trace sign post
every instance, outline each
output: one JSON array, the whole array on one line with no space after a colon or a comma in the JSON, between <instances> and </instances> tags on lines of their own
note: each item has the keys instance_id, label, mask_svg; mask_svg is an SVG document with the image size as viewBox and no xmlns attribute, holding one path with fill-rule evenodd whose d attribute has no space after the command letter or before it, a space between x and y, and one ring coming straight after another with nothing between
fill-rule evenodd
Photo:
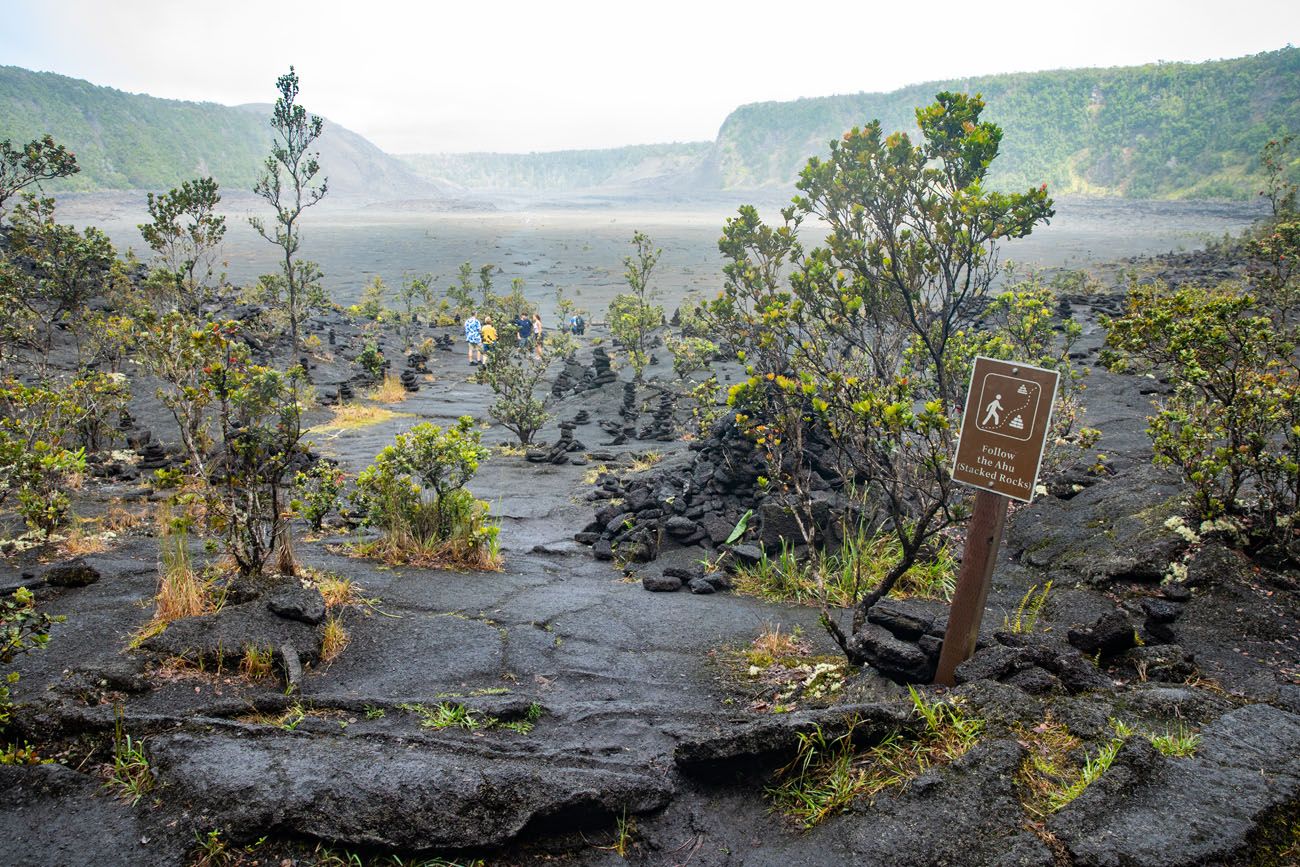
<instances>
[{"instance_id":1,"label":"sign post","mask_svg":"<svg viewBox=\"0 0 1300 867\"><path fill-rule=\"evenodd\" d=\"M1030 502L1036 486L1059 377L1056 371L979 356L975 359L952 473L953 480L977 488L973 513L968 526L962 562L934 683L953 686L956 666L973 655L1001 541L1010 499Z\"/></svg>"}]
</instances>

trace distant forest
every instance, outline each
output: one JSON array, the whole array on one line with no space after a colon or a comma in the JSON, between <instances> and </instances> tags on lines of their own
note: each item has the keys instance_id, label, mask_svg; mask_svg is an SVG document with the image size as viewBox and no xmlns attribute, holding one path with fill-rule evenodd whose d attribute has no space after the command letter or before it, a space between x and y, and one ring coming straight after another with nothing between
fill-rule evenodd
<instances>
[{"instance_id":1,"label":"distant forest","mask_svg":"<svg viewBox=\"0 0 1300 867\"><path fill-rule=\"evenodd\" d=\"M0 66L0 137L24 142L48 133L75 153L82 172L50 186L59 189L164 189L200 175L213 175L224 185L252 188L270 143L269 111L254 113L215 104L164 100L125 92L52 73L37 73L11 66Z\"/></svg>"},{"instance_id":2,"label":"distant forest","mask_svg":"<svg viewBox=\"0 0 1300 867\"><path fill-rule=\"evenodd\" d=\"M81 173L45 184L48 190L165 190L197 177L212 176L225 190L250 190L261 170L272 138L269 122L274 92L268 87L267 104L233 107L210 103L183 102L133 94L57 74L35 72L12 66L0 66L0 138L24 143L47 133L75 153ZM319 143L322 161L334 196L374 198L440 194L443 189L417 176L408 167L364 138L327 120Z\"/></svg>"},{"instance_id":3,"label":"distant forest","mask_svg":"<svg viewBox=\"0 0 1300 867\"><path fill-rule=\"evenodd\" d=\"M812 153L825 153L828 140L878 117L888 130L915 131L914 107L928 104L939 90L981 92L988 106L984 117L1004 127L1002 148L989 176L995 186L1014 188L1046 182L1054 192L1153 198L1248 198L1259 192L1260 152L1269 138L1300 131L1300 48L1291 47L1245 58L1196 64L1164 63L1135 67L1027 73L925 83L884 94L860 94L752 104L737 109L725 121L715 142L719 173L723 186L740 188L789 183Z\"/></svg>"},{"instance_id":4,"label":"distant forest","mask_svg":"<svg viewBox=\"0 0 1300 867\"><path fill-rule=\"evenodd\" d=\"M486 153L399 155L418 174L430 178L441 178L471 189L509 189L543 191L627 186L690 172L710 158L714 146L709 142L641 145L595 150L575 150L522 154Z\"/></svg>"},{"instance_id":5,"label":"distant forest","mask_svg":"<svg viewBox=\"0 0 1300 867\"><path fill-rule=\"evenodd\" d=\"M928 104L941 89L982 93L988 107L985 116L1004 127L1002 150L989 181L1007 189L1047 183L1053 192L1140 198L1250 198L1259 191L1261 148L1271 138L1300 131L1300 48L1289 48L1244 58L1195 64L1162 63L1136 67L1013 74L924 83L888 93L865 93L746 105L727 116L714 142L637 145L622 148L527 154L386 154L358 135L329 123L321 157L336 191L377 197L426 194L455 187L482 190L554 191L669 186L700 191L788 186L810 155L825 153L828 141L877 117L888 130L915 130L914 107ZM165 189L185 179L211 173L225 187L248 188L258 171L268 140L266 112L134 95L53 74L0 66L0 137L24 142L47 132L76 152L84 171L55 189ZM1300 162L1292 166L1292 178L1300 178Z\"/></svg>"}]
</instances>

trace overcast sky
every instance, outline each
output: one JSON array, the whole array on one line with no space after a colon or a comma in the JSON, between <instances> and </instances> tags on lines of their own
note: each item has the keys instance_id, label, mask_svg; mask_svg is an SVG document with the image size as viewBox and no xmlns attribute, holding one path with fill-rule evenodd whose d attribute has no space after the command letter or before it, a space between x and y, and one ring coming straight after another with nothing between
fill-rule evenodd
<instances>
[{"instance_id":1,"label":"overcast sky","mask_svg":"<svg viewBox=\"0 0 1300 867\"><path fill-rule=\"evenodd\" d=\"M526 151L712 139L729 110L748 102L891 89L921 81L1002 72L1233 57L1300 43L1300 17L1295 0L1064 2L872 2L657 0L399 2L380 0L289 2L149 0L0 0L0 64L57 72L99 84L161 97L233 104L274 100L274 79L294 63L302 80L301 102L310 110L365 135L388 152Z\"/></svg>"}]
</instances>

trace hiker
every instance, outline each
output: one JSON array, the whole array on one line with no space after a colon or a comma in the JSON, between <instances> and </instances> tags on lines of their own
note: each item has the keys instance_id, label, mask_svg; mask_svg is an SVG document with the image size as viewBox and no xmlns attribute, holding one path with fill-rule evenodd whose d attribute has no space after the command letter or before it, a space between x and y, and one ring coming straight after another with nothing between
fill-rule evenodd
<instances>
[{"instance_id":1,"label":"hiker","mask_svg":"<svg viewBox=\"0 0 1300 867\"><path fill-rule=\"evenodd\" d=\"M532 322L525 314L520 313L513 323L516 329L516 336L517 340L520 344L525 346L531 335L532 327Z\"/></svg>"},{"instance_id":2,"label":"hiker","mask_svg":"<svg viewBox=\"0 0 1300 867\"><path fill-rule=\"evenodd\" d=\"M535 355L538 360L543 359L543 324L539 313L534 312L531 322L532 330L532 337L535 347Z\"/></svg>"},{"instance_id":3,"label":"hiker","mask_svg":"<svg viewBox=\"0 0 1300 867\"><path fill-rule=\"evenodd\" d=\"M466 352L470 366L481 364L483 358L482 351L482 325L471 310L464 324L464 332L468 347Z\"/></svg>"},{"instance_id":4,"label":"hiker","mask_svg":"<svg viewBox=\"0 0 1300 867\"><path fill-rule=\"evenodd\" d=\"M585 330L585 321L582 315L576 313L570 316L569 325L571 333L575 335L582 335Z\"/></svg>"},{"instance_id":5,"label":"hiker","mask_svg":"<svg viewBox=\"0 0 1300 867\"><path fill-rule=\"evenodd\" d=\"M493 351L498 339L498 333L492 322L492 318L485 315L481 331L483 347L485 354Z\"/></svg>"}]
</instances>

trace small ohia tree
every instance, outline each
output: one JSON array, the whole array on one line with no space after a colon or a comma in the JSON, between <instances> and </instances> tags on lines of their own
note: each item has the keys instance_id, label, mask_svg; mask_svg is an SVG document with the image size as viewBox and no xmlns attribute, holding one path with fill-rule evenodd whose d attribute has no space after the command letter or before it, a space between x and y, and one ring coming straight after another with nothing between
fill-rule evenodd
<instances>
[{"instance_id":1,"label":"small ohia tree","mask_svg":"<svg viewBox=\"0 0 1300 867\"><path fill-rule=\"evenodd\" d=\"M636 252L624 258L625 278L631 291L616 296L610 303L608 316L610 331L623 347L636 382L641 382L645 368L649 362L650 335L663 321L664 312L662 307L654 303L649 285L650 277L662 253L662 249L655 248L650 238L638 230L631 239Z\"/></svg>"},{"instance_id":2,"label":"small ohia tree","mask_svg":"<svg viewBox=\"0 0 1300 867\"><path fill-rule=\"evenodd\" d=\"M413 345L416 332L422 318L429 315L434 301L433 274L420 275L406 274L399 285L395 299L395 305L391 311L394 328L404 350L409 350Z\"/></svg>"},{"instance_id":3,"label":"small ohia tree","mask_svg":"<svg viewBox=\"0 0 1300 867\"><path fill-rule=\"evenodd\" d=\"M48 361L57 334L66 327L79 344L85 332L81 326L88 300L123 278L113 245L105 234L92 226L82 230L55 221L55 200L24 194L21 203L12 211L8 255L0 261L0 345L0 361L18 346L30 351L42 375L48 374Z\"/></svg>"},{"instance_id":4,"label":"small ohia tree","mask_svg":"<svg viewBox=\"0 0 1300 867\"><path fill-rule=\"evenodd\" d=\"M486 362L477 374L478 380L489 385L497 398L487 411L491 417L516 435L521 445L531 445L534 436L550 418L545 397L537 397L538 388L553 360L567 356L575 348L571 337L562 333L546 334L541 355L534 351L533 344L509 339L501 340L487 353Z\"/></svg>"},{"instance_id":5,"label":"small ohia tree","mask_svg":"<svg viewBox=\"0 0 1300 867\"><path fill-rule=\"evenodd\" d=\"M451 307L452 315L459 319L475 307L473 272L472 262L466 261L458 267L457 281L449 285L446 291L446 297Z\"/></svg>"},{"instance_id":6,"label":"small ohia tree","mask_svg":"<svg viewBox=\"0 0 1300 867\"><path fill-rule=\"evenodd\" d=\"M172 415L192 471L200 477L207 477L209 453L212 443L208 412L214 396L208 385L206 369L218 362L223 342L208 324L181 311L170 311L160 315L148 312L139 317L133 360L160 382L155 396Z\"/></svg>"},{"instance_id":7,"label":"small ohia tree","mask_svg":"<svg viewBox=\"0 0 1300 867\"><path fill-rule=\"evenodd\" d=\"M278 573L292 575L296 571L289 534L290 527L286 496L291 489L287 476L303 455L301 416L301 368L294 367L287 373L252 363L247 345L238 340L239 326L236 322L210 323L194 338L215 350L202 370L201 391L208 393L220 438L214 458L205 465L209 499L207 520L210 527L222 535L241 577L256 579L264 575L273 556Z\"/></svg>"},{"instance_id":8,"label":"small ohia tree","mask_svg":"<svg viewBox=\"0 0 1300 867\"><path fill-rule=\"evenodd\" d=\"M715 332L737 342L749 376L730 391L729 400L767 459L773 494L789 504L808 543L817 537L812 506L815 474L857 494L857 511L867 531L895 535L902 555L879 583L855 588L852 621L847 631L825 607L822 622L852 662L868 659L860 638L868 610L914 566L942 530L965 517L962 500L950 481L948 464L959 419L963 360L997 345L974 331L974 320L998 270L998 241L1023 236L1054 213L1045 187L1011 195L985 190L984 179L1000 145L1001 129L979 119L984 106L979 96L940 92L935 103L915 112L922 139L915 143L904 133L885 134L878 120L831 143L827 159L811 158L796 184L800 192L775 228L764 223L748 205L726 225L720 247L727 259L723 296L709 306ZM823 245L806 251L798 240L797 229L810 216L830 228Z\"/></svg>"},{"instance_id":9,"label":"small ohia tree","mask_svg":"<svg viewBox=\"0 0 1300 867\"><path fill-rule=\"evenodd\" d=\"M1105 322L1108 343L1101 359L1115 370L1156 373L1173 382L1173 392L1158 405L1148 427L1156 463L1177 468L1190 486L1190 516L1215 528L1231 527L1229 536L1268 550L1272 559L1300 562L1300 459L1300 326L1296 314L1300 293L1300 217L1296 210L1296 185L1286 180L1291 135L1267 143L1262 155L1271 214L1242 245L1247 267L1246 286L1232 282L1209 288L1183 287L1174 292L1158 285L1133 287L1122 314Z\"/></svg>"},{"instance_id":10,"label":"small ohia tree","mask_svg":"<svg viewBox=\"0 0 1300 867\"><path fill-rule=\"evenodd\" d=\"M212 177L183 181L181 186L160 194L148 193L147 206L151 222L136 227L157 258L156 271L158 277L169 290L172 302L182 309L196 309L207 299L226 228L225 217L217 214L216 209L221 200L217 184Z\"/></svg>"},{"instance_id":11,"label":"small ohia tree","mask_svg":"<svg viewBox=\"0 0 1300 867\"><path fill-rule=\"evenodd\" d=\"M301 370L296 367L286 373L253 363L237 322L199 322L175 310L147 322L141 330L139 355L142 366L162 382L157 396L175 417L191 473L204 483L207 528L221 537L242 578L260 579L275 556L277 570L284 575L294 573L289 533L288 494L291 490L290 473L302 461Z\"/></svg>"},{"instance_id":12,"label":"small ohia tree","mask_svg":"<svg viewBox=\"0 0 1300 867\"><path fill-rule=\"evenodd\" d=\"M71 176L81 171L74 155L48 135L15 147L10 138L0 140L0 215L4 214L6 202L17 192L41 181Z\"/></svg>"},{"instance_id":13,"label":"small ohia tree","mask_svg":"<svg viewBox=\"0 0 1300 867\"><path fill-rule=\"evenodd\" d=\"M323 120L309 113L298 103L299 79L291 65L289 72L276 80L279 93L271 118L275 136L262 174L253 190L271 206L275 214L274 223L269 225L260 218L250 217L250 223L262 237L279 247L283 257L280 274L264 276L261 282L270 299L279 305L287 316L294 350L299 348L299 326L308 311L324 299L319 284L321 273L316 264L296 258L301 243L299 220L306 209L318 203L327 193L327 179L319 176L318 152L311 149L323 131Z\"/></svg>"}]
</instances>

